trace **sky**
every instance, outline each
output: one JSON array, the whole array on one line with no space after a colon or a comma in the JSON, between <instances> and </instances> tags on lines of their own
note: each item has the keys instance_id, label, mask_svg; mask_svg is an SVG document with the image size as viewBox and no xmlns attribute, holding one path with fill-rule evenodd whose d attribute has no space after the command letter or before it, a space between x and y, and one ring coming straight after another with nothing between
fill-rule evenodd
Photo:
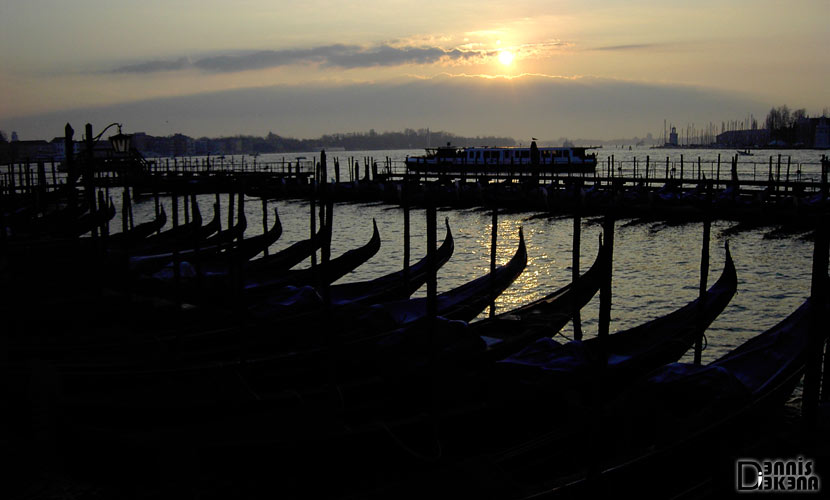
<instances>
[{"instance_id":1,"label":"sky","mask_svg":"<svg viewBox=\"0 0 830 500\"><path fill-rule=\"evenodd\" d=\"M465 135L502 135L517 138L612 138L663 134L664 120L679 127L744 119L751 114L761 121L772 106L785 105L818 116L830 103L830 31L826 27L830 6L829 0L698 0L694 2L621 0L470 1L332 0L147 0L140 2L85 0L8 0L0 4L0 130L17 132L21 139L60 137L67 121L78 131L89 121L97 131L112 122L124 123L124 131L165 135L180 132L194 137L268 133L301 138L354 131L430 128Z\"/></svg>"}]
</instances>

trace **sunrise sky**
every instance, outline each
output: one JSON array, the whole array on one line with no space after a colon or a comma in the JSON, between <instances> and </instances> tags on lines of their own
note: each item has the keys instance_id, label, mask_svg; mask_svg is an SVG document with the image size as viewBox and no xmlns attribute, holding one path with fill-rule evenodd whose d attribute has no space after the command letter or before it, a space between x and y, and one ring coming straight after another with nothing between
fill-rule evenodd
<instances>
[{"instance_id":1,"label":"sunrise sky","mask_svg":"<svg viewBox=\"0 0 830 500\"><path fill-rule=\"evenodd\" d=\"M59 137L67 120L80 129L88 120L98 127L117 120L130 132L142 131L163 136L178 131L192 136L273 133L296 137L314 137L324 133L428 127L468 135L489 135L608 138L662 133L664 119L679 126L745 118L750 112L761 120L770 107L785 104L817 114L830 105L830 33L826 26L830 7L828 0L651 2L632 0L477 1L317 0L287 1L149 0L138 2L85 0L11 0L0 5L0 128L27 139Z\"/></svg>"}]
</instances>

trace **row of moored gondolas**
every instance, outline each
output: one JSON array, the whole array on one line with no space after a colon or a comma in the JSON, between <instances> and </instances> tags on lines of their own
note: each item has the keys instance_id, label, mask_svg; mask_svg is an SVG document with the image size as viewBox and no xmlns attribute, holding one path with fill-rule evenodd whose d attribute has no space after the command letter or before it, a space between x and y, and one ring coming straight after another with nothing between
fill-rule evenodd
<instances>
[{"instance_id":1,"label":"row of moored gondolas","mask_svg":"<svg viewBox=\"0 0 830 500\"><path fill-rule=\"evenodd\" d=\"M316 235L260 257L265 248L278 247L282 230L278 214L264 233L248 238L242 201L234 224L221 230L220 208L205 222L194 197L184 198L191 208L188 220L171 228L163 208L154 219L108 235L104 225L114 214L113 202L100 199L92 212L85 201L53 202L51 210L4 205L2 269L6 357L4 375L8 449L19 452L17 489L25 492L49 463L59 463L62 473L111 488L157 491L182 483L208 497L243 491L303 497L424 497L468 495L487 498L569 497L635 490L640 497L668 497L713 473L706 459L714 443L723 448L737 427L746 427L786 401L802 375L807 357L811 319L826 314L826 300L810 299L784 321L710 364L698 366L676 363L729 303L738 285L728 246L720 277L699 299L634 328L599 338L561 343L553 339L610 276L612 249L602 244L592 265L574 282L524 306L477 321L479 314L522 273L528 259L522 232L514 256L491 273L433 297L409 298L453 255L454 243L448 220L443 242L430 254L399 271L370 281L333 284L380 251L378 229L363 246L330 258L331 204ZM320 250L322 259L314 267L295 269ZM659 471L682 466L684 477Z\"/></svg>"}]
</instances>

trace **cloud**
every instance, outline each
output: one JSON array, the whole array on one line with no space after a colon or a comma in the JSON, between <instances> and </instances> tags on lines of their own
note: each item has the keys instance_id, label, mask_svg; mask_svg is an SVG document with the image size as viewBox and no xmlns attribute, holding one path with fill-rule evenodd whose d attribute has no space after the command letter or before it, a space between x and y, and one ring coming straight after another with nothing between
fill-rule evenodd
<instances>
[{"instance_id":1,"label":"cloud","mask_svg":"<svg viewBox=\"0 0 830 500\"><path fill-rule=\"evenodd\" d=\"M113 70L112 73L134 73L143 74L157 72L182 70L192 67L206 72L225 73L264 69L297 64L315 64L325 67L332 67L349 69L410 64L433 64L445 61L467 61L486 56L490 52L466 48L446 49L435 46L394 46L386 44L372 47L365 47L354 45L335 44L331 45L302 49L270 50L228 55L209 56L191 62L184 57L173 61L154 61L122 66Z\"/></svg>"},{"instance_id":2,"label":"cloud","mask_svg":"<svg viewBox=\"0 0 830 500\"><path fill-rule=\"evenodd\" d=\"M470 75L456 78L444 77L400 83L371 83L319 86L273 86L146 100L97 108L88 108L3 120L0 128L17 131L30 137L52 137L60 134L66 121L74 124L93 123L96 128L115 121L124 123L127 131L164 135L180 132L196 137L243 134L265 135L269 130L284 136L317 137L324 133L428 127L468 135L506 135L520 139L533 136L548 140L562 137L607 138L662 132L663 122L706 124L752 113L761 116L770 106L735 93L695 87L652 84L587 77L569 79L542 75L489 79Z\"/></svg>"},{"instance_id":3,"label":"cloud","mask_svg":"<svg viewBox=\"0 0 830 500\"><path fill-rule=\"evenodd\" d=\"M123 66L111 71L114 73L153 73L157 72L181 70L186 68L189 66L189 62L187 58L181 58L173 61L151 61L130 65Z\"/></svg>"},{"instance_id":4,"label":"cloud","mask_svg":"<svg viewBox=\"0 0 830 500\"><path fill-rule=\"evenodd\" d=\"M660 48L665 48L671 44L643 43L640 44L630 44L616 45L597 47L589 50L602 51L621 51L638 50Z\"/></svg>"}]
</instances>

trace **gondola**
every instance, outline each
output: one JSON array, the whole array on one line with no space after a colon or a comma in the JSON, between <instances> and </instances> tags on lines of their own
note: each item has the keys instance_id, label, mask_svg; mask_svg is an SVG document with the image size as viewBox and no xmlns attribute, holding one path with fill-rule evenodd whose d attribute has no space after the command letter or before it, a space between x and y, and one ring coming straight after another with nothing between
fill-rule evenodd
<instances>
[{"instance_id":1,"label":"gondola","mask_svg":"<svg viewBox=\"0 0 830 500\"><path fill-rule=\"evenodd\" d=\"M171 252L177 249L185 249L192 248L195 242L201 242L220 230L221 222L220 215L216 211L210 222L204 225L201 213L194 197L191 201L191 220L155 235L150 236L129 249L130 259L139 259L143 256L161 254Z\"/></svg>"},{"instance_id":2,"label":"gondola","mask_svg":"<svg viewBox=\"0 0 830 500\"><path fill-rule=\"evenodd\" d=\"M549 440L524 444L522 453L515 449L494 458L495 466L518 471L515 477L522 478L516 497L541 498L586 498L612 491L618 495L636 491L639 498L666 498L702 487L717 491L735 491L734 461L713 459L714 452L725 457L741 456L739 436L750 432L764 421L763 415L782 407L794 390L803 375L807 358L811 322L823 320L830 310L827 300L820 301L810 298L781 322L707 365L672 363L655 371L608 405L607 418L626 432L604 435L611 441L604 447L603 468L589 480L585 475L586 461L570 475L551 477L550 470L565 472L554 463L562 461L564 450ZM640 488L645 481L649 484L648 492ZM528 456L534 456L532 464L527 461ZM680 476L672 472L684 470Z\"/></svg>"},{"instance_id":3,"label":"gondola","mask_svg":"<svg viewBox=\"0 0 830 500\"><path fill-rule=\"evenodd\" d=\"M688 350L729 303L737 288L737 276L727 242L725 263L720 277L707 291L704 295L675 311L628 330L609 335L606 339L594 338L583 341L573 341L563 345L544 337L522 351L499 362L504 376L516 377L534 386L537 391L540 385L554 387L568 383L575 383L594 380L597 367L601 366L609 380L614 385L678 359ZM604 357L606 362L599 361Z\"/></svg>"},{"instance_id":4,"label":"gondola","mask_svg":"<svg viewBox=\"0 0 830 500\"><path fill-rule=\"evenodd\" d=\"M366 262L380 250L381 242L376 221L373 219L373 234L368 243L356 249L350 250L326 263L319 263L316 267L300 270L294 270L274 276L246 276L243 291L247 297L264 297L275 291L282 289L287 286L322 285L336 281Z\"/></svg>"},{"instance_id":5,"label":"gondola","mask_svg":"<svg viewBox=\"0 0 830 500\"><path fill-rule=\"evenodd\" d=\"M348 307L363 306L407 298L425 283L428 276L429 256L424 256L420 261L405 269L370 280L333 285L329 286L329 305L333 307ZM271 317L290 316L321 309L326 305L320 291L309 286L304 287L288 287L282 294L251 307L251 311L260 319ZM447 231L444 241L434 254L436 271L449 260L454 251L454 242L448 220L445 221Z\"/></svg>"},{"instance_id":6,"label":"gondola","mask_svg":"<svg viewBox=\"0 0 830 500\"><path fill-rule=\"evenodd\" d=\"M233 240L241 237L247 225L244 215L238 219L237 224L226 230L217 232L205 239L199 238L207 233L194 234L192 241L183 240L181 248L171 251L148 255L136 255L130 258L130 268L134 271L141 273L150 273L162 269L165 265L172 264L175 259L192 263L218 255L223 252L226 258L240 259L244 261L261 251L279 238L282 232L282 227L278 216L271 230L256 237L234 243ZM217 211L214 216L214 221L218 222L219 216Z\"/></svg>"},{"instance_id":7,"label":"gondola","mask_svg":"<svg viewBox=\"0 0 830 500\"><path fill-rule=\"evenodd\" d=\"M208 247L217 246L225 244L229 244L238 239L242 238L247 228L247 220L243 211L239 213L236 224L226 230L220 231L208 237L204 242L203 246ZM218 204L214 205L214 209L218 212Z\"/></svg>"},{"instance_id":8,"label":"gondola","mask_svg":"<svg viewBox=\"0 0 830 500\"><path fill-rule=\"evenodd\" d=\"M284 356L272 360L266 359L193 365L189 368L154 369L146 371L143 377L139 373L129 374L116 367L93 374L92 395L97 400L79 401L81 414L76 414L67 407L65 422L70 430L65 436L71 441L77 438L90 445L82 449L69 444L81 460L99 455L99 445L124 452L124 442L143 443L152 449L156 438L171 432L188 440L194 439L205 452L214 448L227 457L228 449L242 451L246 439L251 438L259 445L274 446L275 440L284 444L311 432L319 439L327 440L330 432L338 432L338 397L325 386L302 395L281 386L292 381L284 379L281 370L273 371L272 363L284 364ZM550 314L559 302L561 312L573 310L573 304L560 302L569 294L565 292L536 303ZM131 447L124 459L143 471L141 452ZM62 371L65 391L71 391L76 374ZM323 354L317 361L318 371L327 365L326 360L336 361ZM355 456L357 465L365 454L358 450ZM158 386L153 380L165 380L165 375L173 378ZM595 262L588 274L604 266ZM108 396L107 386L116 389L112 397ZM510 312L504 312L501 319L509 321ZM527 308L521 308L524 317L531 313ZM65 403L74 401L66 392ZM134 381L124 386L125 376ZM317 425L334 426L326 431ZM308 450L316 449L317 445L309 443ZM343 434L348 441L355 434ZM596 287L583 283L585 290ZM130 387L141 389L136 393L131 392ZM146 434L142 429L157 429ZM132 385L143 378L145 382Z\"/></svg>"},{"instance_id":9,"label":"gondola","mask_svg":"<svg viewBox=\"0 0 830 500\"><path fill-rule=\"evenodd\" d=\"M103 226L114 217L116 212L115 207L111 199L108 203L91 212L86 213L80 216L77 220L67 223L67 225L60 227L56 232L60 235L70 237L79 237L84 234Z\"/></svg>"},{"instance_id":10,"label":"gondola","mask_svg":"<svg viewBox=\"0 0 830 500\"><path fill-rule=\"evenodd\" d=\"M313 237L296 242L281 250L275 253L248 261L245 265L245 270L255 275L261 273L267 273L273 275L278 275L287 271L304 260L308 258L321 247L324 237L325 229L323 226ZM219 272L227 272L227 267L219 266ZM224 266L228 263L222 263Z\"/></svg>"},{"instance_id":11,"label":"gondola","mask_svg":"<svg viewBox=\"0 0 830 500\"><path fill-rule=\"evenodd\" d=\"M124 232L109 235L108 246L117 245L122 247L136 244L161 230L166 224L167 218L164 208L162 207L159 213L154 220L142 223Z\"/></svg>"},{"instance_id":12,"label":"gondola","mask_svg":"<svg viewBox=\"0 0 830 500\"><path fill-rule=\"evenodd\" d=\"M704 301L696 301L674 312L633 329L608 336L605 352L607 363L598 376L598 343L595 339L567 344L553 349L545 338L510 359L495 364L491 370L478 371L454 382L440 377L441 383L423 392L404 392L411 399L420 401L421 412L400 413L395 407L391 414L387 404L380 408L372 406L359 420L349 420L349 433L353 433L352 442L363 442L366 450L363 458L375 465L372 456L389 452L389 445L378 436L391 433L401 442L415 444L426 435L433 441L438 440L449 463L469 461L473 463L499 460L506 463L517 455L526 460L512 468L520 478L525 464L529 470L540 453L542 457L553 455L565 466L578 457L567 446L587 447L586 437L592 430L582 428L589 424L596 381L603 380L603 394L609 399L620 393L650 371L679 358L725 306L735 292L737 281L729 253L720 279L708 290ZM450 478L446 470L439 471L428 481L419 474L435 473L431 466L421 463L426 470L396 473L405 486L380 490L378 497L397 497L406 492L427 497L441 491L460 491L473 486L462 477ZM555 474L558 462L554 460L537 470L541 473ZM417 477L417 484L410 482Z\"/></svg>"}]
</instances>

